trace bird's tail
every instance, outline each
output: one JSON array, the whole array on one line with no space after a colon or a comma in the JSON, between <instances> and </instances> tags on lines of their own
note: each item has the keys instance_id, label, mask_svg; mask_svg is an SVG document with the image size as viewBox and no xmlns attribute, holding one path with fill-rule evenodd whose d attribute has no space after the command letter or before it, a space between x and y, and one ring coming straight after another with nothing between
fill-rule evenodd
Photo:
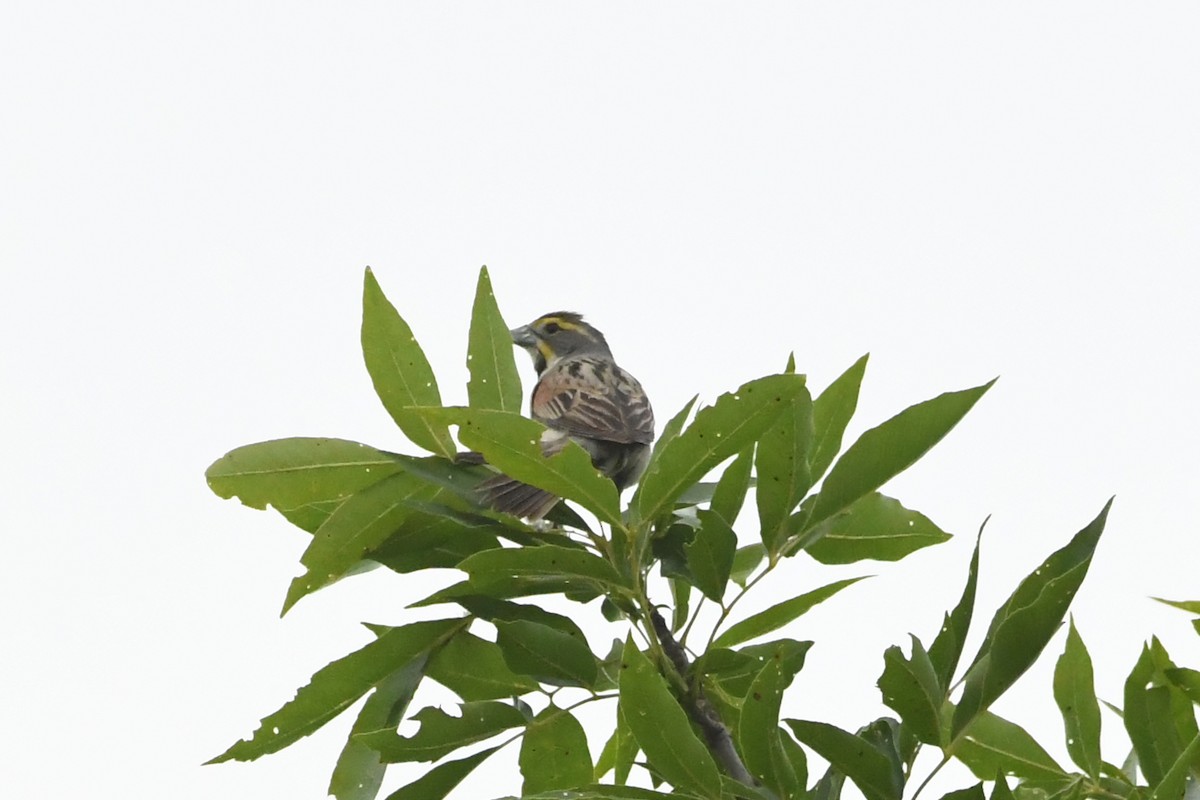
<instances>
[{"instance_id":1,"label":"bird's tail","mask_svg":"<svg viewBox=\"0 0 1200 800\"><path fill-rule=\"evenodd\" d=\"M481 503L491 509L531 520L540 520L557 504L560 498L550 492L534 487L503 474L497 474L485 480L475 487L475 492ZM455 459L457 463L478 465L487 463L481 453L471 451L459 453Z\"/></svg>"},{"instance_id":2,"label":"bird's tail","mask_svg":"<svg viewBox=\"0 0 1200 800\"><path fill-rule=\"evenodd\" d=\"M549 492L521 482L502 474L498 474L481 482L475 489L482 503L495 510L532 520L542 519L558 502L560 498Z\"/></svg>"}]
</instances>

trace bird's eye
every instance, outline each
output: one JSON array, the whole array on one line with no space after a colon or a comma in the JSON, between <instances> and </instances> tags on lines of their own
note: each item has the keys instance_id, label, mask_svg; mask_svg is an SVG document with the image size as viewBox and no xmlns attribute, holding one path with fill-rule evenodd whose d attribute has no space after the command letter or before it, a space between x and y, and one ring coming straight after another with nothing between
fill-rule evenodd
<instances>
[{"instance_id":1,"label":"bird's eye","mask_svg":"<svg viewBox=\"0 0 1200 800\"><path fill-rule=\"evenodd\" d=\"M546 323L543 327L544 332L547 334L553 334L558 332L561 330L561 326L557 323L552 321Z\"/></svg>"}]
</instances>

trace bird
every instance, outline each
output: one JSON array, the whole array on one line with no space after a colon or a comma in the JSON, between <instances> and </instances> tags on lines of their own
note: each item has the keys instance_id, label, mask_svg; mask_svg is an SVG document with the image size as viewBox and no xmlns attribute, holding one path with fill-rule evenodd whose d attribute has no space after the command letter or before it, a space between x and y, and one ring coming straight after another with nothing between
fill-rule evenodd
<instances>
[{"instance_id":1,"label":"bird","mask_svg":"<svg viewBox=\"0 0 1200 800\"><path fill-rule=\"evenodd\" d=\"M639 381L617 364L603 334L575 312L560 311L542 315L529 324L510 330L514 344L530 353L538 378L530 397L530 416L547 427L541 441L542 454L549 457L561 451L572 440L588 453L597 470L612 480L620 492L636 482L646 467L654 438L654 414L649 400ZM481 482L476 490L483 503L495 510L536 521L542 519L561 499L551 493L500 474Z\"/></svg>"}]
</instances>

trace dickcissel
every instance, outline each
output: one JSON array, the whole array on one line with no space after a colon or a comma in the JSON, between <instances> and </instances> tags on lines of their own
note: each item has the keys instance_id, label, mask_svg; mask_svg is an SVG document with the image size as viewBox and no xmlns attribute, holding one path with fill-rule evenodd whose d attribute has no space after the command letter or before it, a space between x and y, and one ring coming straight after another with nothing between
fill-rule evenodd
<instances>
[{"instance_id":1,"label":"dickcissel","mask_svg":"<svg viewBox=\"0 0 1200 800\"><path fill-rule=\"evenodd\" d=\"M543 454L549 457L560 451L572 440L589 452L594 466L621 490L636 482L647 464L654 435L654 419L651 405L640 383L616 363L603 334L574 312L553 312L511 331L513 342L531 354L538 379L531 396L531 417L547 427L541 443ZM492 508L532 520L541 519L559 500L558 496L500 474L479 485L480 498Z\"/></svg>"}]
</instances>

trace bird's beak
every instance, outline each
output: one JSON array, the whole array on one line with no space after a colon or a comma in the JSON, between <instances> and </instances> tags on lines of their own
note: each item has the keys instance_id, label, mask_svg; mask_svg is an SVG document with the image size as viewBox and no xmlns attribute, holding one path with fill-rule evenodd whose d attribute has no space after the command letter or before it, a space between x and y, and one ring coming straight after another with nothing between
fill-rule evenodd
<instances>
[{"instance_id":1,"label":"bird's beak","mask_svg":"<svg viewBox=\"0 0 1200 800\"><path fill-rule=\"evenodd\" d=\"M510 330L510 334L515 344L523 348L529 349L536 347L537 339L530 326L526 325Z\"/></svg>"}]
</instances>

